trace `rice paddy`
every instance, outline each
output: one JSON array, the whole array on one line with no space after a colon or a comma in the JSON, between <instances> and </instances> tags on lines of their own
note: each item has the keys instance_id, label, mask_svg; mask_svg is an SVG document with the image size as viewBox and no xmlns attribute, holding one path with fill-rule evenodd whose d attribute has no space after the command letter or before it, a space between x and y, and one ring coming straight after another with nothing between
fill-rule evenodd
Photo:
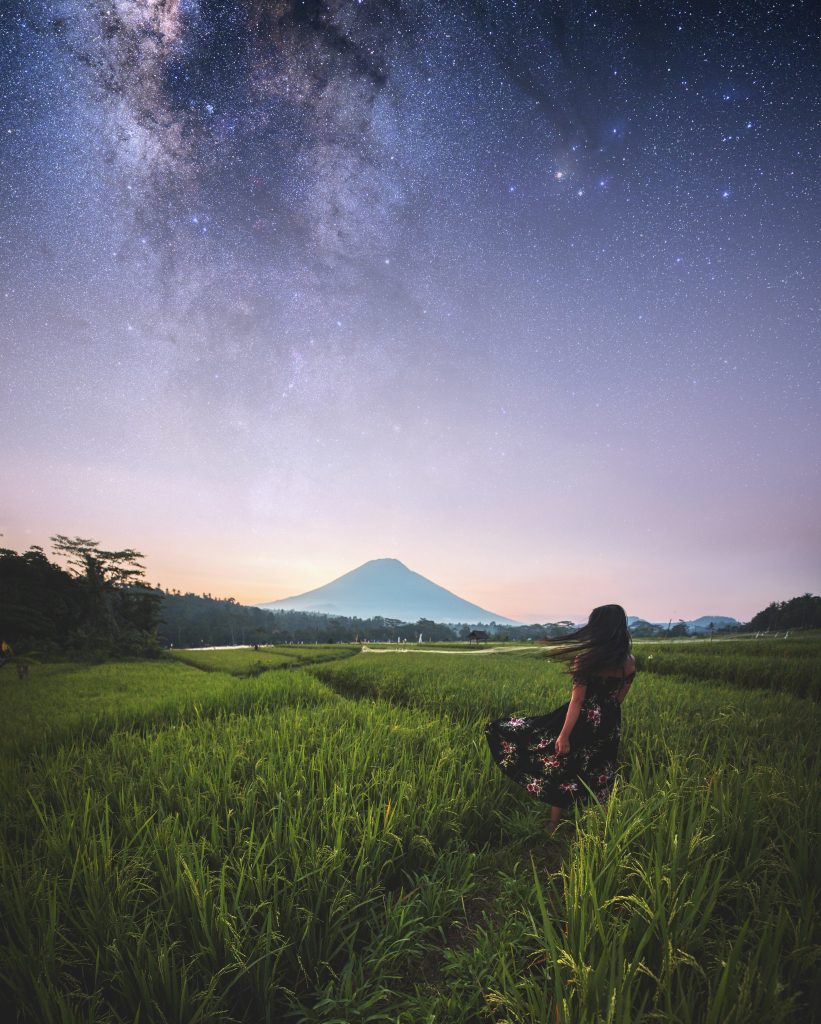
<instances>
[{"instance_id":1,"label":"rice paddy","mask_svg":"<svg viewBox=\"0 0 821 1024\"><path fill-rule=\"evenodd\" d=\"M819 710L820 640L635 645L642 667L625 707L620 777L609 805L584 808L548 840L545 808L505 779L490 760L481 727L490 716L547 711L567 698L567 679L537 650L467 656L362 653L343 647L178 652L166 661L95 666L34 666L29 681L2 677L2 839L0 843L0 999L9 1019L25 1022L282 1022L340 1024L577 1024L581 1022L707 1024L809 1021L821 997L818 926Z\"/></svg>"}]
</instances>

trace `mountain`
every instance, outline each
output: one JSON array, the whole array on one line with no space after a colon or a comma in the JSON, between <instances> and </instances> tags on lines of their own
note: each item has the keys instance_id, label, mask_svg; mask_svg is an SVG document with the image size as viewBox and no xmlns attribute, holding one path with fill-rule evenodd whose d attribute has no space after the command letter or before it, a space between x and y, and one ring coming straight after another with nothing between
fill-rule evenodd
<instances>
[{"instance_id":1,"label":"mountain","mask_svg":"<svg viewBox=\"0 0 821 1024\"><path fill-rule=\"evenodd\" d=\"M711 621L715 630L728 626L733 626L742 624L736 619L728 616L714 615L704 615L694 620L685 620L687 634L702 633L709 633ZM669 622L651 622L635 616L627 616L627 622L631 631L648 627L666 630ZM671 628L678 624L680 620L673 620L670 624Z\"/></svg>"},{"instance_id":2,"label":"mountain","mask_svg":"<svg viewBox=\"0 0 821 1024\"><path fill-rule=\"evenodd\" d=\"M710 623L712 622L714 629L718 629L732 625L740 625L739 621L732 617L717 615L712 616L706 615L694 620L687 621L688 632L709 632Z\"/></svg>"},{"instance_id":3,"label":"mountain","mask_svg":"<svg viewBox=\"0 0 821 1024\"><path fill-rule=\"evenodd\" d=\"M454 622L474 624L495 622L514 626L518 623L467 601L410 569L395 558L382 558L369 561L325 585L302 594L258 605L268 610L291 609L365 618L380 616L413 623L422 618L444 623Z\"/></svg>"}]
</instances>

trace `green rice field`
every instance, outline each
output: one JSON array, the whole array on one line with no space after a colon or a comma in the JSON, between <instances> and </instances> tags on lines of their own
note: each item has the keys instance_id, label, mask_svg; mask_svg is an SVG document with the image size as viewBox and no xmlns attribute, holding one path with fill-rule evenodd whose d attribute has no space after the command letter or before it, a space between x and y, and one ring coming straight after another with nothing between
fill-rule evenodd
<instances>
[{"instance_id":1,"label":"green rice field","mask_svg":"<svg viewBox=\"0 0 821 1024\"><path fill-rule=\"evenodd\" d=\"M620 774L610 803L581 810L547 837L547 808L505 779L490 759L482 728L488 717L544 713L568 698L568 679L542 650L510 649L464 654L465 648L367 650L341 645L175 652L164 660L90 666L33 664L28 680L1 672L0 1005L7 1020L45 1024L188 1024L218 1022L319 1024L738 1024L812 1021L821 1001L819 812L821 636L795 634L789 638L634 644L641 670L625 705Z\"/></svg>"}]
</instances>

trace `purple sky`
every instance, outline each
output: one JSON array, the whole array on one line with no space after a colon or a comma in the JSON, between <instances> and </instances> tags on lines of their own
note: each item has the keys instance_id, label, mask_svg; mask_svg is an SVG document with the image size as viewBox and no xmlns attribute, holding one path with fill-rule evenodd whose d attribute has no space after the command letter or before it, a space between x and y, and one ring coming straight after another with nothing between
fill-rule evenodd
<instances>
[{"instance_id":1,"label":"purple sky","mask_svg":"<svg viewBox=\"0 0 821 1024\"><path fill-rule=\"evenodd\" d=\"M62 2L12 3L0 27L5 63L0 75L0 234L3 476L2 544L19 550L59 532L143 550L151 582L253 602L272 600L319 586L372 557L393 557L471 601L518 620L584 619L594 605L618 601L631 614L661 620L719 613L746 619L769 603L818 589L821 578L821 358L818 339L817 27L810 3L766 13L763 5L658 5L651 16L615 5L576 4L548 17L546 4L384 2L295 4Z\"/></svg>"}]
</instances>

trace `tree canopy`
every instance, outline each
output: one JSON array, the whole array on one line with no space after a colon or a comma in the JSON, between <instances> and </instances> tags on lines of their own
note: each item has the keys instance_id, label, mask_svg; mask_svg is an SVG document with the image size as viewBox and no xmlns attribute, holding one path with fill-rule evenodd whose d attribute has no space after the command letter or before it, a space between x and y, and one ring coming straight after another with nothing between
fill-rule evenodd
<instances>
[{"instance_id":1,"label":"tree canopy","mask_svg":"<svg viewBox=\"0 0 821 1024\"><path fill-rule=\"evenodd\" d=\"M753 630L780 630L808 628L821 628L821 597L808 592L783 602L773 602L753 617L748 626Z\"/></svg>"},{"instance_id":2,"label":"tree canopy","mask_svg":"<svg viewBox=\"0 0 821 1024\"><path fill-rule=\"evenodd\" d=\"M53 550L65 563L65 568L49 560L41 548L36 546L21 554L9 549L0 549L0 631L4 640L23 649L105 656L131 654L146 655L157 652L156 627L162 597L145 585L141 554L131 549L112 551L102 550L97 542L85 538L57 535L51 538Z\"/></svg>"}]
</instances>

